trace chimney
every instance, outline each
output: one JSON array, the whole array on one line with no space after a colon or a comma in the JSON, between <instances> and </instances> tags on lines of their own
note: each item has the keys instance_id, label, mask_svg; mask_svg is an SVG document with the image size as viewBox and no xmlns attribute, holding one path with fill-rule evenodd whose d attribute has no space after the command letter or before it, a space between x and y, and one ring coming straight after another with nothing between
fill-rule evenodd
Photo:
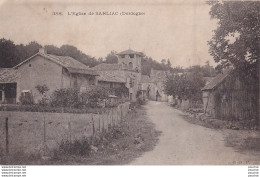
<instances>
[{"instance_id":1,"label":"chimney","mask_svg":"<svg viewBox=\"0 0 260 177\"><path fill-rule=\"evenodd\" d=\"M47 49L43 48L39 48L39 53L42 54L47 54Z\"/></svg>"}]
</instances>

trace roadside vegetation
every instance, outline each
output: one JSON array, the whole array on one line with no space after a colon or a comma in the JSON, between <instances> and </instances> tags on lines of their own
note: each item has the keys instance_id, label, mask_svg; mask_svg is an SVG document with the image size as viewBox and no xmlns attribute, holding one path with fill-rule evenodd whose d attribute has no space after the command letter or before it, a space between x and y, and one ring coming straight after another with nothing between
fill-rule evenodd
<instances>
[{"instance_id":1,"label":"roadside vegetation","mask_svg":"<svg viewBox=\"0 0 260 177\"><path fill-rule=\"evenodd\" d=\"M125 87L121 87L113 89L114 88L107 88L99 86L94 86L88 87L86 91L81 93L76 89L68 88L58 89L51 93L47 96L49 89L46 85L37 85L36 88L42 98L36 102L33 96L30 92L24 93L19 97L19 104L15 105L0 105L0 111L20 111L39 112L74 113L100 113L105 111L110 108L118 106L118 105L127 101L128 89ZM110 95L116 95L116 98L110 98Z\"/></svg>"},{"instance_id":2,"label":"roadside vegetation","mask_svg":"<svg viewBox=\"0 0 260 177\"><path fill-rule=\"evenodd\" d=\"M132 111L125 117L122 120L117 126L110 127L108 131L104 133L96 135L90 138L84 138L75 140L71 143L63 141L57 149L47 155L33 154L35 155L27 155L22 152L7 156L2 149L0 152L0 164L24 164L28 165L32 164L37 165L104 165L119 165L126 164L138 157L145 152L153 149L161 132L156 131L153 123L149 121L146 115L146 110L141 106ZM137 107L135 104L133 107Z\"/></svg>"}]
</instances>

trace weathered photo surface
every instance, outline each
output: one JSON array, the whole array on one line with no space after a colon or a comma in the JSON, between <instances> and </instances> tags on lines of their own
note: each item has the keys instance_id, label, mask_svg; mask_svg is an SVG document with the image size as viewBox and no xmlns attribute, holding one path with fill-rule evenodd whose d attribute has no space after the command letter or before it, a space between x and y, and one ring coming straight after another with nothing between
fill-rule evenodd
<instances>
[{"instance_id":1,"label":"weathered photo surface","mask_svg":"<svg viewBox=\"0 0 260 177\"><path fill-rule=\"evenodd\" d=\"M27 1L0 1L0 155L0 165L260 165L259 79L260 37L260 1L194 1L190 0L134 1L105 0L97 2L93 0L81 1L51 1L47 0Z\"/></svg>"}]
</instances>

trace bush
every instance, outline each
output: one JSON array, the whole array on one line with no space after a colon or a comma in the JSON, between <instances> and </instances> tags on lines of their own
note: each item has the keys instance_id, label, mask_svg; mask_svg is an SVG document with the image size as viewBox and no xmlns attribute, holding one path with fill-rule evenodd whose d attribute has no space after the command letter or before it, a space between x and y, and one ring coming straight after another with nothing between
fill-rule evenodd
<instances>
[{"instance_id":1,"label":"bush","mask_svg":"<svg viewBox=\"0 0 260 177\"><path fill-rule=\"evenodd\" d=\"M61 154L72 155L85 156L89 156L91 151L91 145L88 140L88 139L85 138L81 140L74 140L71 144L69 141L65 141L61 142L60 146L59 147L59 151Z\"/></svg>"},{"instance_id":2,"label":"bush","mask_svg":"<svg viewBox=\"0 0 260 177\"><path fill-rule=\"evenodd\" d=\"M129 93L129 90L125 85L114 89L115 93L115 95L121 98L124 97L128 97Z\"/></svg>"},{"instance_id":3,"label":"bush","mask_svg":"<svg viewBox=\"0 0 260 177\"><path fill-rule=\"evenodd\" d=\"M44 97L40 100L39 100L38 104L41 106L48 106L49 104L49 99L45 97Z\"/></svg>"},{"instance_id":4,"label":"bush","mask_svg":"<svg viewBox=\"0 0 260 177\"><path fill-rule=\"evenodd\" d=\"M102 102L103 104L105 99L106 101L109 97L110 90L106 88L99 86L94 86L90 88L85 91L87 92L81 94L81 99L82 97L83 104L85 104L90 107L94 108L95 107L102 107Z\"/></svg>"},{"instance_id":5,"label":"bush","mask_svg":"<svg viewBox=\"0 0 260 177\"><path fill-rule=\"evenodd\" d=\"M31 93L29 92L25 92L27 93L22 93L20 97L19 98L21 104L24 105L33 105L34 103L33 97Z\"/></svg>"},{"instance_id":6,"label":"bush","mask_svg":"<svg viewBox=\"0 0 260 177\"><path fill-rule=\"evenodd\" d=\"M50 104L51 102L51 106L60 107L72 107L76 108L79 107L80 103L79 99L79 95L78 90L69 88L65 88L63 89L59 89L55 91L54 92L51 97Z\"/></svg>"},{"instance_id":7,"label":"bush","mask_svg":"<svg viewBox=\"0 0 260 177\"><path fill-rule=\"evenodd\" d=\"M43 84L45 85L38 85L35 87L40 94L41 94L42 98L43 99L39 100L38 104L41 106L47 106L49 104L49 100L46 95L46 92L49 91L49 87L48 89L47 85Z\"/></svg>"},{"instance_id":8,"label":"bush","mask_svg":"<svg viewBox=\"0 0 260 177\"><path fill-rule=\"evenodd\" d=\"M140 98L137 98L137 105L145 105L146 103L146 101Z\"/></svg>"}]
</instances>

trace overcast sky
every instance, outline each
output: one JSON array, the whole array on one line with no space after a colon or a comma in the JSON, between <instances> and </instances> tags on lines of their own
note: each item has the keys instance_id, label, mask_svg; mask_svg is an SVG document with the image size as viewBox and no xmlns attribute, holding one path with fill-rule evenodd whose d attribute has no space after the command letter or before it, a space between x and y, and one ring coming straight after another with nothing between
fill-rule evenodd
<instances>
[{"instance_id":1,"label":"overcast sky","mask_svg":"<svg viewBox=\"0 0 260 177\"><path fill-rule=\"evenodd\" d=\"M36 41L43 45L52 44L59 47L64 44L68 44L73 45L87 54L97 58L106 56L112 50L119 52L130 48L137 51L142 51L147 55L158 61L164 58L169 58L173 66L181 65L185 67L196 64L203 64L208 60L214 65L213 58L209 55L208 50L207 42L211 37L216 26L216 20L211 20L209 14L210 6L203 1L183 1L179 0L174 1L160 0L154 2L143 0L130 1L106 0L98 3L94 0L76 1L48 1L44 0L36 2L9 1L7 2L1 1L0 6L0 38L5 38L10 39L17 44L21 43L26 44L31 41ZM101 12L105 11L112 12L144 12L146 15L138 16L99 16L95 15L91 16L68 16L67 12L91 12ZM54 16L51 12L63 12L63 16Z\"/></svg>"}]
</instances>

